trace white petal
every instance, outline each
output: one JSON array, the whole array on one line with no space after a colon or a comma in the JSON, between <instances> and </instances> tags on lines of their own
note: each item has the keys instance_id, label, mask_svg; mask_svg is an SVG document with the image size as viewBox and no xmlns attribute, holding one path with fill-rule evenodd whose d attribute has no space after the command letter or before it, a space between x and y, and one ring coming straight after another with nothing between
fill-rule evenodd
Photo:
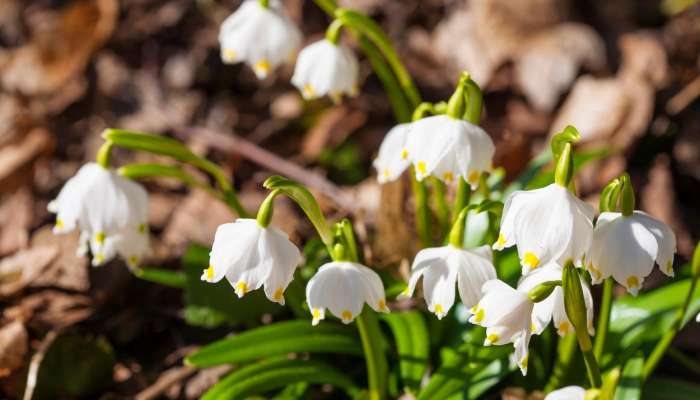
<instances>
[{"instance_id":1,"label":"white petal","mask_svg":"<svg viewBox=\"0 0 700 400\"><path fill-rule=\"evenodd\" d=\"M515 362L518 366L523 376L527 375L528 364L529 354L529 343L531 336L530 329L523 331L521 335L515 340L514 345L514 351L513 358Z\"/></svg>"},{"instance_id":2,"label":"white petal","mask_svg":"<svg viewBox=\"0 0 700 400\"><path fill-rule=\"evenodd\" d=\"M423 274L423 284L424 294L429 311L435 313L440 320L448 313L454 303L455 295L455 287L457 276L457 271L449 267L447 263L444 259L435 259Z\"/></svg>"},{"instance_id":3,"label":"white petal","mask_svg":"<svg viewBox=\"0 0 700 400\"><path fill-rule=\"evenodd\" d=\"M492 256L490 247L486 245L478 248L467 250L454 249L448 260L448 264L455 266L458 273L458 287L461 301L467 308L471 308L476 305L481 297L481 289L484 283L489 280L496 279L496 272L492 262Z\"/></svg>"},{"instance_id":4,"label":"white petal","mask_svg":"<svg viewBox=\"0 0 700 400\"><path fill-rule=\"evenodd\" d=\"M427 248L419 251L416 255L411 268L411 277L410 277L407 289L399 296L403 297L411 297L419 280L430 266L437 260L445 258L448 251L446 247L437 247L435 248Z\"/></svg>"},{"instance_id":5,"label":"white petal","mask_svg":"<svg viewBox=\"0 0 700 400\"><path fill-rule=\"evenodd\" d=\"M584 400L586 392L584 388L577 386L569 386L550 392L545 398L545 400Z\"/></svg>"},{"instance_id":6,"label":"white petal","mask_svg":"<svg viewBox=\"0 0 700 400\"><path fill-rule=\"evenodd\" d=\"M634 211L634 217L640 221L656 238L658 245L658 252L655 259L661 271L668 276L674 277L673 265L673 261L676 250L676 238L674 232L664 223L656 219L641 211Z\"/></svg>"},{"instance_id":7,"label":"white petal","mask_svg":"<svg viewBox=\"0 0 700 400\"><path fill-rule=\"evenodd\" d=\"M264 246L273 264L264 283L266 296L272 301L285 305L284 292L292 279L297 266L301 263L302 257L298 248L290 241L285 233L276 228L269 226L261 236L259 248Z\"/></svg>"},{"instance_id":8,"label":"white petal","mask_svg":"<svg viewBox=\"0 0 700 400\"><path fill-rule=\"evenodd\" d=\"M247 264L253 258L257 258L257 240L260 234L260 230L256 220L239 218L235 222L220 225L215 234L214 241L210 255L209 267L205 270L201 279L210 282L217 282L223 278L227 273L229 269L233 268L236 264ZM258 263L257 259L252 262Z\"/></svg>"},{"instance_id":9,"label":"white petal","mask_svg":"<svg viewBox=\"0 0 700 400\"><path fill-rule=\"evenodd\" d=\"M315 321L322 318L321 310L327 308L344 323L350 323L362 310L366 297L364 282L366 278L361 271L360 264L349 262L331 262L322 266L307 285L307 301Z\"/></svg>"},{"instance_id":10,"label":"white petal","mask_svg":"<svg viewBox=\"0 0 700 400\"><path fill-rule=\"evenodd\" d=\"M389 310L386 304L384 287L380 277L376 272L369 268L359 264L355 264L358 268L362 278L365 295L365 301L374 311L388 313Z\"/></svg>"},{"instance_id":11,"label":"white petal","mask_svg":"<svg viewBox=\"0 0 700 400\"><path fill-rule=\"evenodd\" d=\"M75 228L82 213L85 201L85 194L89 189L93 181L105 173L105 169L94 163L88 163L81 167L78 171L75 176L69 179L59 193L56 199L50 202L48 206L48 211L57 214L56 219L56 223L53 229L54 233L63 233L72 231Z\"/></svg>"},{"instance_id":12,"label":"white petal","mask_svg":"<svg viewBox=\"0 0 700 400\"><path fill-rule=\"evenodd\" d=\"M442 162L444 157L451 151L457 142L457 138L451 118L443 115L439 115L421 119L411 124L411 131L407 144L409 156L416 170L416 179L421 180L432 174L438 165ZM437 177L441 179L445 178L441 176ZM440 168L445 170L444 165Z\"/></svg>"},{"instance_id":13,"label":"white petal","mask_svg":"<svg viewBox=\"0 0 700 400\"><path fill-rule=\"evenodd\" d=\"M380 183L396 180L410 164L408 157L408 151L406 147L410 125L406 123L394 126L386 135L380 146L377 158L374 160L373 165L377 172L377 178Z\"/></svg>"},{"instance_id":14,"label":"white petal","mask_svg":"<svg viewBox=\"0 0 700 400\"><path fill-rule=\"evenodd\" d=\"M323 39L308 46L300 52L291 82L300 90L304 98L310 99L328 95L337 99L343 94L354 95L357 87L359 69L356 57L352 51L343 44L334 44L327 40Z\"/></svg>"}]
</instances>

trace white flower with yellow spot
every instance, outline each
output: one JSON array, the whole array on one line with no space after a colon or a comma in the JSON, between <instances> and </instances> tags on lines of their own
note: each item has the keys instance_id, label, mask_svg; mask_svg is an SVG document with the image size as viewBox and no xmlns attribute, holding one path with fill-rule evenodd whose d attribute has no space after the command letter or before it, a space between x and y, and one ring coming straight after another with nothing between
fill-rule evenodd
<instances>
[{"instance_id":1,"label":"white flower with yellow spot","mask_svg":"<svg viewBox=\"0 0 700 400\"><path fill-rule=\"evenodd\" d=\"M577 386L568 386L563 388L553 391L546 395L545 400L584 400L586 395L586 391L584 388Z\"/></svg>"},{"instance_id":2,"label":"white flower with yellow spot","mask_svg":"<svg viewBox=\"0 0 700 400\"><path fill-rule=\"evenodd\" d=\"M482 287L482 299L469 311L473 314L468 321L486 328L486 336L485 345L501 345L513 342L514 348L513 361L517 364L523 375L527 375L528 353L529 342L533 330L531 321L534 304L526 292L514 289L502 281L495 279L486 282Z\"/></svg>"},{"instance_id":3,"label":"white flower with yellow spot","mask_svg":"<svg viewBox=\"0 0 700 400\"><path fill-rule=\"evenodd\" d=\"M555 262L563 266L570 259L578 266L582 266L582 260L591 243L593 228L592 222L595 212L593 207L579 199L563 186L554 183L540 189L514 192L509 196L504 205L500 234L493 248L498 251L516 244L524 274L550 262Z\"/></svg>"},{"instance_id":4,"label":"white flower with yellow spot","mask_svg":"<svg viewBox=\"0 0 700 400\"><path fill-rule=\"evenodd\" d=\"M495 149L494 143L487 133L478 126L463 120L444 115L438 115L421 119L411 124L407 145L408 158L415 167L416 177L419 181L431 175L447 183L456 182L457 178L462 177L474 188L478 187L479 178L482 173L490 170Z\"/></svg>"},{"instance_id":5,"label":"white flower with yellow spot","mask_svg":"<svg viewBox=\"0 0 700 400\"><path fill-rule=\"evenodd\" d=\"M575 330L568 318L565 310L564 301L564 295L561 287L557 286L547 298L541 302L535 303L532 315L532 333L540 335L552 320L558 334L564 336L569 333L573 333ZM529 292L540 284L550 281L558 281L562 279L562 267L555 263L550 263L541 267L522 277L518 284L518 290L525 292ZM587 313L587 328L590 335L594 334L593 320L594 314L593 301L589 286L581 279L582 291Z\"/></svg>"},{"instance_id":6,"label":"white flower with yellow spot","mask_svg":"<svg viewBox=\"0 0 700 400\"><path fill-rule=\"evenodd\" d=\"M496 278L496 272L492 262L492 253L488 245L472 249L461 249L452 245L448 245L443 247L423 249L417 254L412 267L412 272L408 287L402 296L412 296L418 281L422 276L424 294L428 309L441 319L450 311L455 299L455 283L457 286L462 303L469 309L477 304L481 296L481 289L484 283Z\"/></svg>"},{"instance_id":7,"label":"white flower with yellow spot","mask_svg":"<svg viewBox=\"0 0 700 400\"><path fill-rule=\"evenodd\" d=\"M291 82L299 89L305 99L312 99L328 95L336 102L340 101L343 95L353 96L357 95L359 68L357 58L350 48L342 44L335 44L327 39L323 39L304 48L299 54Z\"/></svg>"},{"instance_id":8,"label":"white flower with yellow spot","mask_svg":"<svg viewBox=\"0 0 700 400\"><path fill-rule=\"evenodd\" d=\"M347 324L353 321L362 311L365 302L376 312L389 312L386 303L383 283L378 275L371 269L361 264L347 261L334 261L323 265L307 284L306 290L307 302L312 314L312 324L316 325L325 318L325 310L329 309L332 314L341 319L343 323Z\"/></svg>"},{"instance_id":9,"label":"white flower with yellow spot","mask_svg":"<svg viewBox=\"0 0 700 400\"><path fill-rule=\"evenodd\" d=\"M147 225L148 197L147 193L141 185L95 163L89 163L80 168L76 175L67 181L57 197L48 204L48 210L56 214L56 221L53 230L57 234L70 232L77 227L81 230L79 254L87 253L88 245L93 257L92 264L96 266L104 264L114 258L117 254L124 258L131 267L136 266L149 249L149 241Z\"/></svg>"},{"instance_id":10,"label":"white flower with yellow spot","mask_svg":"<svg viewBox=\"0 0 700 400\"><path fill-rule=\"evenodd\" d=\"M203 273L201 279L207 282L214 283L225 277L232 286L238 296L242 297L250 291L259 289L263 284L266 296L272 301L284 305L284 291L293 278L294 271L302 260L299 250L288 238L287 234L273 226L261 227L255 219L245 219L241 218L232 223L222 224L217 228L210 256L210 265Z\"/></svg>"},{"instance_id":11,"label":"white flower with yellow spot","mask_svg":"<svg viewBox=\"0 0 700 400\"><path fill-rule=\"evenodd\" d=\"M283 63L292 61L301 44L302 36L300 31L285 13L282 3L278 0L269 0L269 7L262 6L258 0L245 0L238 9L223 21L219 33L219 39L222 60L228 64L244 62L251 67L259 79L263 79L273 70Z\"/></svg>"},{"instance_id":12,"label":"white flower with yellow spot","mask_svg":"<svg viewBox=\"0 0 700 400\"><path fill-rule=\"evenodd\" d=\"M374 160L373 165L377 171L377 179L380 184L395 180L407 169L410 164L410 160L408 159L407 140L411 124L407 123L403 123L395 126L387 133L382 142L379 149L377 158Z\"/></svg>"},{"instance_id":13,"label":"white flower with yellow spot","mask_svg":"<svg viewBox=\"0 0 700 400\"><path fill-rule=\"evenodd\" d=\"M673 265L674 254L676 250L676 237L668 226L641 211L634 211L628 217L618 212L603 212L598 218L593 235L593 239L587 259L587 267L591 274L594 283L599 283L605 278L611 276L635 296L642 285L644 280L652 271L655 263L659 265L660 271L669 276L674 276Z\"/></svg>"}]
</instances>

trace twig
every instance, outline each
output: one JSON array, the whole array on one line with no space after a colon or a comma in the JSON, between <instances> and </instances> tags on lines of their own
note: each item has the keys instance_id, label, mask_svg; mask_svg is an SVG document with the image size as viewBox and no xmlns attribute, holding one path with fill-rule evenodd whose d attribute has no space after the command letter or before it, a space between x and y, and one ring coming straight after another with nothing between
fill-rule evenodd
<instances>
[{"instance_id":1,"label":"twig","mask_svg":"<svg viewBox=\"0 0 700 400\"><path fill-rule=\"evenodd\" d=\"M667 102L666 109L669 114L676 115L682 111L693 101L700 95L700 76L698 76Z\"/></svg>"},{"instance_id":2,"label":"twig","mask_svg":"<svg viewBox=\"0 0 700 400\"><path fill-rule=\"evenodd\" d=\"M43 339L39 348L36 353L32 357L28 371L26 387L24 393L23 400L31 400L36 386L39 368L44 357L51 345L57 337L60 330L56 329L50 331Z\"/></svg>"},{"instance_id":3,"label":"twig","mask_svg":"<svg viewBox=\"0 0 700 400\"><path fill-rule=\"evenodd\" d=\"M287 177L320 192L345 210L354 213L360 209L355 202L335 185L319 174L308 170L296 164L286 160L268 151L245 139L233 134L226 134L206 128L196 127L191 127L184 130L189 134L194 135L208 145L223 152L237 154L272 171L282 174Z\"/></svg>"},{"instance_id":4,"label":"twig","mask_svg":"<svg viewBox=\"0 0 700 400\"><path fill-rule=\"evenodd\" d=\"M135 396L135 400L150 400L158 397L173 385L195 373L198 369L188 366L177 366L179 367L174 367L162 373L160 377L150 386L143 390Z\"/></svg>"}]
</instances>

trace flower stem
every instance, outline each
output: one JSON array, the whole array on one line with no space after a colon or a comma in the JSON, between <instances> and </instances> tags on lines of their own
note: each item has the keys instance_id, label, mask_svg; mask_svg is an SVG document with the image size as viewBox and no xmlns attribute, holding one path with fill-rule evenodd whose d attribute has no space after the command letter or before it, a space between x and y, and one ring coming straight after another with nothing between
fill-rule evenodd
<instances>
[{"instance_id":1,"label":"flower stem","mask_svg":"<svg viewBox=\"0 0 700 400\"><path fill-rule=\"evenodd\" d=\"M422 245L424 247L428 247L432 245L432 238L430 227L430 213L428 205L428 196L425 181L418 181L413 167L411 167L410 173L412 190L414 195L415 207L416 228Z\"/></svg>"},{"instance_id":2,"label":"flower stem","mask_svg":"<svg viewBox=\"0 0 700 400\"><path fill-rule=\"evenodd\" d=\"M604 281L603 293L599 316L598 326L596 332L594 348L594 353L597 359L600 360L602 356L605 344L606 337L608 332L610 316L612 304L612 299L614 283L613 279L609 277Z\"/></svg>"},{"instance_id":3,"label":"flower stem","mask_svg":"<svg viewBox=\"0 0 700 400\"><path fill-rule=\"evenodd\" d=\"M688 294L685 299L683 304L677 313L676 318L670 328L656 345L649 357L645 360L643 371L643 379L646 380L650 377L678 332L682 328L685 315L696 288L699 276L695 275L692 279Z\"/></svg>"},{"instance_id":4,"label":"flower stem","mask_svg":"<svg viewBox=\"0 0 700 400\"><path fill-rule=\"evenodd\" d=\"M440 237L444 237L448 232L450 228L450 212L446 196L446 186L443 182L436 178L432 178L433 188L433 196L435 204L437 220L440 230Z\"/></svg>"},{"instance_id":5,"label":"flower stem","mask_svg":"<svg viewBox=\"0 0 700 400\"><path fill-rule=\"evenodd\" d=\"M98 150L96 157L96 163L104 168L109 168L111 164L111 155L113 146L113 142L107 139L101 146Z\"/></svg>"},{"instance_id":6,"label":"flower stem","mask_svg":"<svg viewBox=\"0 0 700 400\"><path fill-rule=\"evenodd\" d=\"M468 205L470 199L471 193L471 189L470 185L466 182L464 178L460 176L459 179L454 204L453 215L452 222L454 223L459 215L462 209Z\"/></svg>"},{"instance_id":7,"label":"flower stem","mask_svg":"<svg viewBox=\"0 0 700 400\"><path fill-rule=\"evenodd\" d=\"M339 41L340 35L341 30L343 26L343 22L339 19L335 19L329 26L326 30L326 39L335 45L337 45Z\"/></svg>"},{"instance_id":8,"label":"flower stem","mask_svg":"<svg viewBox=\"0 0 700 400\"><path fill-rule=\"evenodd\" d=\"M579 344L579 348L581 349L585 363L588 377L592 387L596 388L600 388L602 384L602 380L599 367L592 348L592 344L588 333L584 331L580 333L577 330L577 339Z\"/></svg>"},{"instance_id":9,"label":"flower stem","mask_svg":"<svg viewBox=\"0 0 700 400\"><path fill-rule=\"evenodd\" d=\"M545 386L544 391L547 393L560 388L568 373L571 365L573 364L576 347L576 339L574 335L569 334L559 339L557 350L557 359L549 380Z\"/></svg>"},{"instance_id":10,"label":"flower stem","mask_svg":"<svg viewBox=\"0 0 700 400\"><path fill-rule=\"evenodd\" d=\"M384 394L386 390L387 372L387 362L382 349L380 339L382 335L376 314L368 310L359 315L356 319L356 323L361 339L366 361L369 387L369 400L380 400L384 398Z\"/></svg>"}]
</instances>

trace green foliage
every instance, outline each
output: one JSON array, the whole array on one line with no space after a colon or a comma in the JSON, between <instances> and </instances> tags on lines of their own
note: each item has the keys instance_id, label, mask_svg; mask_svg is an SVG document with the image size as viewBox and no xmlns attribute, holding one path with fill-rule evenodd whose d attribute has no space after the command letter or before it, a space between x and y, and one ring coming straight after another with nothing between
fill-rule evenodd
<instances>
[{"instance_id":1,"label":"green foliage","mask_svg":"<svg viewBox=\"0 0 700 400\"><path fill-rule=\"evenodd\" d=\"M614 399L617 400L639 400L641 397L641 392L643 381L643 375L644 359L643 355L638 353L635 356L625 363L621 378L618 384Z\"/></svg>"},{"instance_id":2,"label":"green foliage","mask_svg":"<svg viewBox=\"0 0 700 400\"><path fill-rule=\"evenodd\" d=\"M315 361L296 360L283 358L266 360L238 369L224 378L205 393L202 400L241 399L253 395L261 394L293 384L301 382L316 384L330 384L343 390L351 397L356 396L360 391L346 375L327 364Z\"/></svg>"},{"instance_id":3,"label":"green foliage","mask_svg":"<svg viewBox=\"0 0 700 400\"><path fill-rule=\"evenodd\" d=\"M398 312L383 315L381 319L388 324L394 337L399 358L399 365L400 377L405 387L413 390L417 389L426 370L429 357L429 340L427 327L423 315L418 311L409 311L405 312Z\"/></svg>"},{"instance_id":4,"label":"green foliage","mask_svg":"<svg viewBox=\"0 0 700 400\"><path fill-rule=\"evenodd\" d=\"M293 320L273 324L246 331L240 334L219 340L204 347L186 358L186 363L199 367L205 367L224 364L242 363L273 356L304 352L319 353L333 353L355 355L362 355L362 350L358 337L354 330L349 327L333 323L326 322L314 327L309 320Z\"/></svg>"},{"instance_id":5,"label":"green foliage","mask_svg":"<svg viewBox=\"0 0 700 400\"><path fill-rule=\"evenodd\" d=\"M97 393L111 383L115 362L115 358L112 347L105 339L84 337L74 334L66 334L57 337L51 345L41 362L37 378L37 383L33 398L40 399L67 398L85 397Z\"/></svg>"}]
</instances>

